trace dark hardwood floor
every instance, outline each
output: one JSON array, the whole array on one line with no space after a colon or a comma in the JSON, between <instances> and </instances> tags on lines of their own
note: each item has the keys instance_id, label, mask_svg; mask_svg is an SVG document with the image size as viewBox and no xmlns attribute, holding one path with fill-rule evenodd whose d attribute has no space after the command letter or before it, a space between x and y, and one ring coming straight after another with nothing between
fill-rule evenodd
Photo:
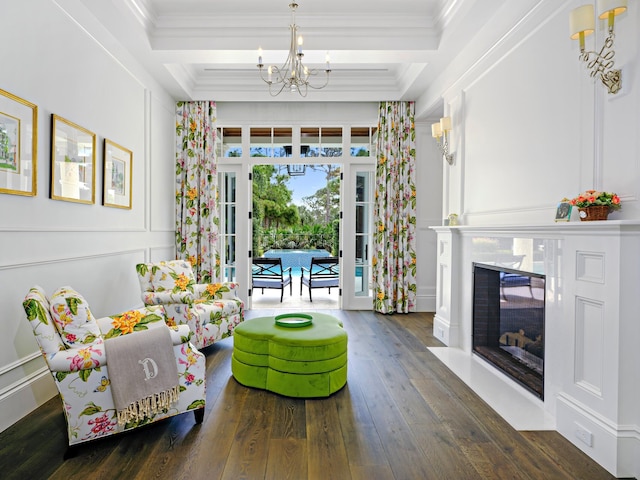
<instances>
[{"instance_id":1,"label":"dark hardwood floor","mask_svg":"<svg viewBox=\"0 0 640 480\"><path fill-rule=\"evenodd\" d=\"M207 357L207 403L204 423L195 426L193 414L177 416L141 429L77 447L74 457L64 461L65 429L61 403L57 397L0 434L0 478L9 479L258 479L294 480L313 479L397 479L607 479L613 477L556 432L519 432L514 430L425 348L441 345L432 335L432 314L380 315L368 312L330 310L325 312L341 317L349 334L349 370L347 386L329 398L305 400L285 397L241 386L230 376L231 338L203 350ZM270 310L250 310L248 318L274 313Z\"/></svg>"}]
</instances>

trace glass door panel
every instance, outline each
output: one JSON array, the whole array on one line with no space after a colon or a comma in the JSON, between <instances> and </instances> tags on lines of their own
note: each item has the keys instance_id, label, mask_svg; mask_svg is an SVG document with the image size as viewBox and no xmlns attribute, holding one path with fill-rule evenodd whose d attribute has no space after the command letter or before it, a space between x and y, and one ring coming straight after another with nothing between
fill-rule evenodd
<instances>
[{"instance_id":1,"label":"glass door panel","mask_svg":"<svg viewBox=\"0 0 640 480\"><path fill-rule=\"evenodd\" d=\"M221 221L222 231L219 232L221 241L220 257L222 277L222 281L236 281L236 256L237 252L236 243L236 197L237 177L235 172L220 172L219 175L221 214Z\"/></svg>"},{"instance_id":2,"label":"glass door panel","mask_svg":"<svg viewBox=\"0 0 640 480\"><path fill-rule=\"evenodd\" d=\"M372 204L373 173L368 171L361 172L356 172L355 179L356 196L355 203L355 260L354 283L354 292L355 296L370 296L371 272L371 251L372 233L371 229L373 205Z\"/></svg>"}]
</instances>

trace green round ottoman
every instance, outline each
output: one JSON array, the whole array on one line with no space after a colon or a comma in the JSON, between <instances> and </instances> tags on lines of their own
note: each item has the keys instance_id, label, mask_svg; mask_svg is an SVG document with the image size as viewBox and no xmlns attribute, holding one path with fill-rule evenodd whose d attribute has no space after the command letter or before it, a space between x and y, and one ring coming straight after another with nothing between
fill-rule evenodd
<instances>
[{"instance_id":1,"label":"green round ottoman","mask_svg":"<svg viewBox=\"0 0 640 480\"><path fill-rule=\"evenodd\" d=\"M308 326L286 327L276 325L274 317L264 317L246 320L234 329L232 364L232 373L235 379L243 385L268 390L285 396L309 398L316 397L326 397L339 390L347 383L347 334L339 320L332 316L319 313L306 313L301 315L310 315L312 323Z\"/></svg>"}]
</instances>

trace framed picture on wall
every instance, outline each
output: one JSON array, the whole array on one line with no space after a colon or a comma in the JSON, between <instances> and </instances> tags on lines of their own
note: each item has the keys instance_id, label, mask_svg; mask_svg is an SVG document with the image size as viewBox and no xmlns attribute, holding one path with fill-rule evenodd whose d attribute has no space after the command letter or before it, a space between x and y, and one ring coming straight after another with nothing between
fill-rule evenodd
<instances>
[{"instance_id":1,"label":"framed picture on wall","mask_svg":"<svg viewBox=\"0 0 640 480\"><path fill-rule=\"evenodd\" d=\"M90 204L95 204L95 159L96 135L88 130L76 124L52 113L51 160L51 199Z\"/></svg>"},{"instance_id":2,"label":"framed picture on wall","mask_svg":"<svg viewBox=\"0 0 640 480\"><path fill-rule=\"evenodd\" d=\"M1 89L0 90L0 193L30 196L35 196L37 192L37 117L38 109L36 105Z\"/></svg>"},{"instance_id":3,"label":"framed picture on wall","mask_svg":"<svg viewBox=\"0 0 640 480\"><path fill-rule=\"evenodd\" d=\"M105 138L104 145L103 205L106 206L127 209L132 209L132 151L125 148Z\"/></svg>"},{"instance_id":4,"label":"framed picture on wall","mask_svg":"<svg viewBox=\"0 0 640 480\"><path fill-rule=\"evenodd\" d=\"M569 222L571 214L572 206L569 202L563 202L558 203L556 211L555 222Z\"/></svg>"}]
</instances>

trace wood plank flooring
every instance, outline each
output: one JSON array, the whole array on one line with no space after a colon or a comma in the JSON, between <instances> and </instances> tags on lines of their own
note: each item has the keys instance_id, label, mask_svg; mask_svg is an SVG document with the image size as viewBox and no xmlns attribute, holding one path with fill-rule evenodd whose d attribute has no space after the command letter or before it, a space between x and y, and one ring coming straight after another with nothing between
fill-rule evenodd
<instances>
[{"instance_id":1,"label":"wood plank flooring","mask_svg":"<svg viewBox=\"0 0 640 480\"><path fill-rule=\"evenodd\" d=\"M349 334L349 370L347 386L327 399L303 399L289 398L241 386L231 377L232 338L202 350L207 355L207 406L203 424L195 426L193 415L185 414L130 432L79 446L74 457L64 461L65 429L60 400L56 397L0 434L0 477L6 479L236 479L313 480L532 479L611 479L609 474L556 432L518 432L512 428L426 349L441 344L432 335L432 314L385 315L356 311L323 310L340 318ZM283 313L283 310L248 310L247 318Z\"/></svg>"}]
</instances>

